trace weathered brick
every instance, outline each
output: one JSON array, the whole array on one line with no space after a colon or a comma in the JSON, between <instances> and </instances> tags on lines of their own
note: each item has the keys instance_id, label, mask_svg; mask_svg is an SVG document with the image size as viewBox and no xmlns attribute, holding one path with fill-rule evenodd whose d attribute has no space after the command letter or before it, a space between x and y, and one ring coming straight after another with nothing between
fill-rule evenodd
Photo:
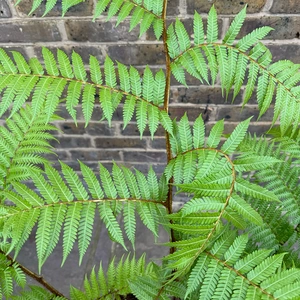
<instances>
[{"instance_id":1,"label":"weathered brick","mask_svg":"<svg viewBox=\"0 0 300 300\"><path fill-rule=\"evenodd\" d=\"M71 19L65 21L65 25L67 32L68 38L70 41L81 42L107 42L130 41L136 41L138 38L138 27L137 27L129 33L129 22L124 22L117 27L115 27L115 22L109 22L101 21L91 22L91 20L77 20Z\"/></svg>"},{"instance_id":2,"label":"weathered brick","mask_svg":"<svg viewBox=\"0 0 300 300\"><path fill-rule=\"evenodd\" d=\"M258 18L251 17L246 19L242 28L237 38L241 38L255 29L264 26L269 26L274 29L264 38L267 39L281 40L284 39L293 39L297 37L297 33L299 34L300 21L300 17L282 16L283 17L277 16L269 16L265 15L267 16L262 16Z\"/></svg>"},{"instance_id":3,"label":"weathered brick","mask_svg":"<svg viewBox=\"0 0 300 300\"><path fill-rule=\"evenodd\" d=\"M226 101L226 93L224 90L224 95L222 95L222 89L219 87L198 86L200 87L192 87L186 88L184 87L172 88L171 92L171 96L175 102L183 103L206 104L226 104L230 105L234 92L230 91L227 102ZM239 104L242 99L242 95L243 94L239 93L235 100L234 104Z\"/></svg>"},{"instance_id":4,"label":"weathered brick","mask_svg":"<svg viewBox=\"0 0 300 300\"><path fill-rule=\"evenodd\" d=\"M252 120L256 120L258 118L259 114L259 110L257 106L247 106L242 109L242 108L238 106L232 105L233 106L222 107L218 107L217 119L219 120L221 119L225 119L225 121L238 122L242 121L252 116L253 116ZM260 121L272 121L273 117L273 107L271 106L269 110L260 118Z\"/></svg>"},{"instance_id":5,"label":"weathered brick","mask_svg":"<svg viewBox=\"0 0 300 300\"><path fill-rule=\"evenodd\" d=\"M279 0L273 0L273 4L270 10L270 12L275 13L294 14L300 13L300 8L299 3L298 1L290 0L285 1Z\"/></svg>"},{"instance_id":6,"label":"weathered brick","mask_svg":"<svg viewBox=\"0 0 300 300\"><path fill-rule=\"evenodd\" d=\"M1 46L1 48L3 48L9 56L13 59L13 55L12 55L11 51L16 51L20 53L27 59L28 59L27 53L26 52L26 48L28 47L20 46L21 47L15 46Z\"/></svg>"},{"instance_id":7,"label":"weathered brick","mask_svg":"<svg viewBox=\"0 0 300 300\"><path fill-rule=\"evenodd\" d=\"M80 168L79 162L74 160L70 161L69 160L65 160L64 163L71 167L74 171L79 172L81 171ZM98 162L94 162L88 161L84 163L95 172L97 172L99 170L99 166ZM58 170L61 170L61 167L59 162L57 161L53 163L52 166Z\"/></svg>"},{"instance_id":8,"label":"weathered brick","mask_svg":"<svg viewBox=\"0 0 300 300\"><path fill-rule=\"evenodd\" d=\"M101 138L99 137L94 139L97 148L146 148L146 144L145 140L141 140L138 138L123 138L125 137L119 138Z\"/></svg>"},{"instance_id":9,"label":"weathered brick","mask_svg":"<svg viewBox=\"0 0 300 300\"><path fill-rule=\"evenodd\" d=\"M90 55L94 56L98 59L100 64L104 63L105 56L103 52L103 47L101 46L92 46L70 45L62 45L64 46L59 45L59 47L47 46L48 49L53 53L56 58L57 56L57 49L63 50L69 57L71 60L71 55L73 51L74 51L79 54L82 58L84 64L88 65L89 63ZM42 59L42 47L40 46L36 46L32 49L34 49L35 55L39 58L37 59Z\"/></svg>"},{"instance_id":10,"label":"weathered brick","mask_svg":"<svg viewBox=\"0 0 300 300\"><path fill-rule=\"evenodd\" d=\"M270 50L273 56L273 60L274 62L280 60L286 59L290 60L295 63L300 63L300 45L294 44L278 44L274 45L269 45L268 47Z\"/></svg>"},{"instance_id":11,"label":"weathered brick","mask_svg":"<svg viewBox=\"0 0 300 300\"><path fill-rule=\"evenodd\" d=\"M194 121L201 113L203 118L206 122L208 120L211 113L214 108L212 107L208 107L206 108L202 106L201 107L193 106L182 106L178 107L172 106L169 108L169 113L172 119L173 118L177 117L177 120L183 116L186 111L190 121Z\"/></svg>"},{"instance_id":12,"label":"weathered brick","mask_svg":"<svg viewBox=\"0 0 300 300\"><path fill-rule=\"evenodd\" d=\"M139 136L140 134L138 130L137 124L128 124L124 130L123 129L123 124L120 125L120 130L122 134L122 135L129 136L135 135ZM164 129L160 126L159 125L158 129L155 134L155 137L164 135ZM147 127L143 134L143 136L150 136L150 132L148 127Z\"/></svg>"},{"instance_id":13,"label":"weathered brick","mask_svg":"<svg viewBox=\"0 0 300 300\"><path fill-rule=\"evenodd\" d=\"M192 15L196 9L200 13L207 13L210 9L213 3L219 15L220 14L237 14L246 4L248 5L247 10L248 13L254 13L258 12L262 9L266 2L266 0L250 0L246 1L234 0L216 0L212 1L208 0L187 0L187 12Z\"/></svg>"},{"instance_id":14,"label":"weathered brick","mask_svg":"<svg viewBox=\"0 0 300 300\"><path fill-rule=\"evenodd\" d=\"M69 9L65 16L91 16L93 11L93 0L84 0L86 1ZM17 10L20 16L25 17L27 17L29 12L31 11L32 4L32 0L23 0L20 5L17 6ZM46 16L47 17L60 16L62 15L62 2L61 0L57 2L57 3L54 7ZM44 14L45 10L45 2L44 0L40 7L33 12L32 16L39 17L40 17Z\"/></svg>"},{"instance_id":15,"label":"weathered brick","mask_svg":"<svg viewBox=\"0 0 300 300\"><path fill-rule=\"evenodd\" d=\"M87 137L80 137L76 136L70 137L62 136L64 137L57 137L58 141L56 141L52 142L52 146L56 148L78 148L76 147L82 148L86 148L91 147L91 139Z\"/></svg>"},{"instance_id":16,"label":"weathered brick","mask_svg":"<svg viewBox=\"0 0 300 300\"><path fill-rule=\"evenodd\" d=\"M0 18L10 18L12 15L8 5L6 2L6 0L1 0L0 5Z\"/></svg>"},{"instance_id":17,"label":"weathered brick","mask_svg":"<svg viewBox=\"0 0 300 300\"><path fill-rule=\"evenodd\" d=\"M106 160L106 161L110 160L121 161L120 154L121 151L105 151L96 149L92 149L84 150L80 149L82 150L71 150L70 152L72 161L73 160L80 160L84 162L91 161L101 161Z\"/></svg>"},{"instance_id":18,"label":"weathered brick","mask_svg":"<svg viewBox=\"0 0 300 300\"><path fill-rule=\"evenodd\" d=\"M270 129L270 124L263 123L261 122L256 122L254 121L250 123L248 130L251 134L255 134L254 133L258 136L260 136ZM232 133L235 128L239 123L233 123L225 122L224 127L224 134L228 134ZM206 136L208 136L212 128L215 123L209 122L211 123L206 124Z\"/></svg>"},{"instance_id":19,"label":"weathered brick","mask_svg":"<svg viewBox=\"0 0 300 300\"><path fill-rule=\"evenodd\" d=\"M129 44L127 45L110 45L106 48L108 48L108 55L112 58L121 62L128 65L163 64L165 63L165 58L163 50L163 45L159 44L137 44L133 45Z\"/></svg>"},{"instance_id":20,"label":"weathered brick","mask_svg":"<svg viewBox=\"0 0 300 300\"><path fill-rule=\"evenodd\" d=\"M179 16L179 19L184 25L187 32L191 37L191 39L193 39L192 36L194 31L193 30L193 18L182 18L182 20ZM156 38L153 31L153 27L152 29L148 30L146 34L146 39L151 41L156 40ZM223 25L223 23L222 19L218 19L218 29L219 27L218 36L219 40L221 37L222 31L221 29ZM206 33L207 27L207 18L203 18L203 26ZM168 26L172 23L174 24L175 20L170 20L166 22Z\"/></svg>"},{"instance_id":21,"label":"weathered brick","mask_svg":"<svg viewBox=\"0 0 300 300\"><path fill-rule=\"evenodd\" d=\"M165 149L166 147L166 139L164 138L156 138L152 140L151 139L149 144L150 148L157 149Z\"/></svg>"},{"instance_id":22,"label":"weathered brick","mask_svg":"<svg viewBox=\"0 0 300 300\"><path fill-rule=\"evenodd\" d=\"M0 40L2 43L7 42L21 43L22 42L30 43L39 42L43 42L60 41L61 37L57 26L55 22L51 21L40 21L34 20L36 21L25 21L19 22L15 21L14 23L1 23Z\"/></svg>"},{"instance_id":23,"label":"weathered brick","mask_svg":"<svg viewBox=\"0 0 300 300\"><path fill-rule=\"evenodd\" d=\"M178 15L179 13L179 0L168 0L167 3L168 1L167 10L167 14L170 15Z\"/></svg>"},{"instance_id":24,"label":"weathered brick","mask_svg":"<svg viewBox=\"0 0 300 300\"><path fill-rule=\"evenodd\" d=\"M69 155L67 151L60 149L56 149L54 150L55 154L55 155L50 153L48 154L44 154L43 157L51 161L55 161L59 160L64 161L69 159Z\"/></svg>"},{"instance_id":25,"label":"weathered brick","mask_svg":"<svg viewBox=\"0 0 300 300\"><path fill-rule=\"evenodd\" d=\"M65 123L60 123L60 128L63 132L63 133L68 135L71 134L83 134L107 136L113 135L115 130L115 124L112 124L112 127L109 127L107 123L94 122L90 122L87 127L85 127L85 123L81 122L78 122L77 125L73 122L63 122Z\"/></svg>"},{"instance_id":26,"label":"weathered brick","mask_svg":"<svg viewBox=\"0 0 300 300\"><path fill-rule=\"evenodd\" d=\"M165 152L142 151L124 151L123 156L124 154L124 160L127 161L137 162L148 163L164 163L167 161L167 157Z\"/></svg>"}]
</instances>

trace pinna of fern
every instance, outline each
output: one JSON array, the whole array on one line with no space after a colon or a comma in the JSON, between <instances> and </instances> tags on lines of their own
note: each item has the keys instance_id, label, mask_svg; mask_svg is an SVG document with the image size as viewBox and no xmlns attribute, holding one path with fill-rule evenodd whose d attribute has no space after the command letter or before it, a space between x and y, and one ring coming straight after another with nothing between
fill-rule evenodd
<instances>
[{"instance_id":1,"label":"pinna of fern","mask_svg":"<svg viewBox=\"0 0 300 300\"><path fill-rule=\"evenodd\" d=\"M266 189L271 189L280 201L280 204L272 202L268 204L259 202L250 196L246 196L247 202L261 215L263 222L263 226L257 226L253 224L247 226L247 231L250 236L249 252L257 248L259 243L260 247L272 248L277 252L288 252L284 259L286 265L290 266L294 265L299 266L299 261L298 257L299 253L298 246L300 242L299 232L297 230L300 221L299 218L300 213L299 204L299 169L298 165L299 157L299 144L296 139L292 139L288 137L280 137L272 140L268 140L264 137L258 138L256 136L252 137L250 135L240 144L239 149L242 153L243 160L246 160L253 155L261 155L271 157L279 161L275 164L271 165L267 168L260 168L250 173L250 180L263 183Z\"/></svg>"},{"instance_id":2,"label":"pinna of fern","mask_svg":"<svg viewBox=\"0 0 300 300\"><path fill-rule=\"evenodd\" d=\"M97 99L99 98L104 118L111 124L112 116L122 100L124 100L123 113L124 129L133 117L135 112L139 131L142 136L148 122L149 128L152 138L158 127L159 123L170 133L171 120L167 113L161 108L164 99L165 73L161 70L154 74L148 66L145 68L143 78L141 78L137 69L133 67L128 68L119 62L117 64L118 77L117 78L114 62L107 56L104 63L104 81L99 62L94 56L90 56L89 66L90 72L89 77L86 71L81 57L76 52L72 52L72 64L66 54L61 50L57 50L57 61L50 50L44 47L42 51L45 69L36 58L32 58L27 62L20 53L13 51L14 62L4 50L0 48L0 91L4 92L0 106L0 117L12 106L10 114L11 116L19 110L25 102L29 100L32 94L31 103L34 117L44 104L47 116L46 123L50 120L51 116L55 112L64 92L66 93L65 101L67 110L76 123L76 108L81 100L83 115L87 126L92 116Z\"/></svg>"},{"instance_id":3,"label":"pinna of fern","mask_svg":"<svg viewBox=\"0 0 300 300\"><path fill-rule=\"evenodd\" d=\"M153 28L155 35L158 40L161 36L163 31L163 21L162 17L163 9L163 0L101 0L97 0L97 3L95 7L93 20L99 17L106 11L107 15L106 21L109 21L113 16L117 17L116 26L117 26L129 16L131 15L130 26L130 31L140 24L140 36L146 32L151 27ZM64 16L70 8L84 1L85 0L62 0L62 15ZM46 0L43 16L47 15L59 1L57 0ZM34 0L29 15L33 13L37 9L43 5L43 0ZM15 5L19 5L23 0L17 0Z\"/></svg>"},{"instance_id":4,"label":"pinna of fern","mask_svg":"<svg viewBox=\"0 0 300 300\"><path fill-rule=\"evenodd\" d=\"M73 248L74 242L78 240L80 263L91 241L95 212L97 207L100 217L107 228L111 238L125 247L123 234L116 217L122 212L124 217L124 224L126 235L134 247L136 224L136 211L145 225L155 236L158 236L158 222L164 223L166 211L164 204L167 193L166 177L162 176L159 181L151 168L146 178L141 172L136 170L135 175L127 168L118 166L114 164L111 176L106 168L100 164L100 183L91 169L80 162L80 166L84 181L68 166L61 162L61 168L64 178L49 164L45 164L45 171L29 170L30 174L34 184L39 192L35 192L20 182L12 182L13 190L6 190L1 193L4 198L10 200L15 206L2 205L0 219L3 242L11 242L7 254L13 250L16 257L27 239L35 224L37 224L36 242L37 254L40 269L58 243L60 234L63 230L63 264ZM88 186L84 187L83 182Z\"/></svg>"},{"instance_id":5,"label":"pinna of fern","mask_svg":"<svg viewBox=\"0 0 300 300\"><path fill-rule=\"evenodd\" d=\"M233 160L230 155L235 152L244 139L250 120L246 120L240 123L221 145L221 139L224 128L224 123L222 119L213 126L205 142L205 126L201 114L195 121L192 130L187 115L184 115L177 125L173 124L173 132L170 139L174 156L165 169L164 173L168 181L173 176L175 185L179 188L179 192L193 194L193 198L186 203L178 212L167 216L171 223L164 224L176 233L176 242L167 243L166 246L174 247L178 250L162 259L168 261L169 269L175 269L174 277L182 276L188 272L199 255L219 236L229 229L224 225L224 221L241 230L245 229L248 224L254 224L258 227L263 225L263 220L259 213L246 201L248 196L262 203L279 202L277 196L269 190L242 177L245 172L249 171L250 163L242 159ZM256 161L258 170L277 163L281 160L270 156L258 154L250 158Z\"/></svg>"},{"instance_id":6,"label":"pinna of fern","mask_svg":"<svg viewBox=\"0 0 300 300\"><path fill-rule=\"evenodd\" d=\"M10 189L12 182L25 180L30 178L29 170L37 169L38 164L43 164L48 161L42 157L43 154L54 153L50 144L51 140L55 139L50 132L58 129L53 125L45 123L47 118L46 114L42 111L37 112L34 117L32 107L28 105L24 108L22 108L10 118L6 119L5 126L0 126L0 147L1 151L0 156L0 182L1 190ZM58 116L53 115L49 120L52 121L60 119Z\"/></svg>"},{"instance_id":7,"label":"pinna of fern","mask_svg":"<svg viewBox=\"0 0 300 300\"><path fill-rule=\"evenodd\" d=\"M246 16L246 7L235 17L222 41L218 41L218 26L216 10L212 6L207 19L207 31L205 32L201 16L195 11L193 29L193 43L182 22L178 19L168 27L168 40L169 54L171 58L171 70L176 79L182 84L186 85L185 76L185 71L202 82L209 82L209 73L213 85L219 73L222 89L228 98L229 91L233 88L233 101L245 84L243 106L248 102L256 87L257 102L260 113L259 118L266 112L275 97L275 104L273 125L280 116L281 135L292 125L294 133L298 128L300 120L299 87L300 78L298 70L299 66L287 60L272 63L272 56L269 50L260 41L273 29L267 26L256 29L235 43L235 41Z\"/></svg>"}]
</instances>

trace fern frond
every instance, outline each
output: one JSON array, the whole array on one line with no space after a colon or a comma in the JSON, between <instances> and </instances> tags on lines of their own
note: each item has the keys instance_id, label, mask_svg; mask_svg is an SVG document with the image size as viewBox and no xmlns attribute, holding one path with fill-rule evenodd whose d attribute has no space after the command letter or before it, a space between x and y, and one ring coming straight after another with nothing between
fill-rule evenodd
<instances>
[{"instance_id":1,"label":"fern frond","mask_svg":"<svg viewBox=\"0 0 300 300\"><path fill-rule=\"evenodd\" d=\"M289 266L295 263L298 267L298 259L293 261L293 257L298 252L293 248L298 242L299 238L298 234L295 230L295 226L299 225L299 202L298 198L299 192L299 174L298 167L294 165L293 158L299 156L298 151L290 152L294 148L295 144L287 137L283 138L284 142L282 144L267 140L263 138L257 139L256 137L252 138L249 135L240 146L240 151L251 153L251 155L257 155L266 156L273 159L278 159L277 163L271 165L267 168L258 169L253 175L253 179L259 182L263 183L264 187L273 192L281 202L270 202L266 203L253 199L251 195L245 198L251 205L263 218L263 227L252 225L248 228L251 235L251 249L256 249L256 243L259 239L260 243L265 247L270 246L280 252L288 251L289 255L285 256L285 263ZM245 155L245 160L249 155Z\"/></svg>"},{"instance_id":2,"label":"fern frond","mask_svg":"<svg viewBox=\"0 0 300 300\"><path fill-rule=\"evenodd\" d=\"M0 72L0 87L3 91L3 96L0 105L0 116L11 108L10 116L14 115L32 95L32 113L34 119L44 108L47 116L45 122L49 121L60 102L65 100L67 110L76 123L76 112L75 107L81 102L82 111L87 126L95 109L96 95L100 95L100 103L104 118L111 124L112 117L120 102L124 99L125 103L123 109L124 127L134 116L135 103L137 104L136 115L141 136L148 123L152 138L157 129L164 100L165 86L165 76L162 70L154 74L147 65L141 78L137 69L133 67L128 68L120 63L116 64L107 56L104 63L104 78L103 80L99 62L95 57L91 56L89 62L90 73L88 77L81 55L73 51L72 56L72 62L62 50L57 50L57 62L50 49L42 48L45 70L36 59L31 59L28 64L24 58L19 52L14 52L15 64L2 48L0 52L0 63L4 70ZM166 122L170 123L169 115L163 115L163 124L167 126ZM66 97L61 99L63 92L66 92ZM118 77L116 71L118 69Z\"/></svg>"},{"instance_id":3,"label":"fern frond","mask_svg":"<svg viewBox=\"0 0 300 300\"><path fill-rule=\"evenodd\" d=\"M52 148L49 142L54 139L52 135L48 134L49 131L56 130L55 126L49 124L45 125L47 118L48 118L44 112L34 117L31 107L27 106L20 109L19 113L15 113L11 119L7 119L5 126L1 126L0 131L0 145L1 153L0 158L1 164L0 183L3 190L8 189L13 181L19 181L28 179L30 176L30 170L37 168L37 164L44 163L47 161L42 158L41 154L48 153L52 153ZM58 119L55 115L52 115L50 121Z\"/></svg>"},{"instance_id":4,"label":"fern frond","mask_svg":"<svg viewBox=\"0 0 300 300\"><path fill-rule=\"evenodd\" d=\"M185 71L202 82L203 80L208 81L208 69L210 70L210 74L212 85L216 80L218 73L220 74L221 84L222 90L226 90L226 98L230 90L234 85L233 101L240 92L243 84L246 86L243 103L244 106L253 94L255 86L257 85L257 97L258 107L260 111L259 118L265 113L275 98L275 111L273 123L280 117L281 132L282 136L291 125L296 131L300 118L297 112L300 111L297 91L296 89L300 80L299 69L298 65L286 61L282 61L272 64L272 56L270 51L260 41L273 29L266 26L255 30L245 36L234 45L233 44L245 19L246 7L236 16L225 35L223 42L218 42L218 32L217 15L213 6L208 15L208 22L206 38L202 20L199 14L195 13L194 18L194 45L191 45L187 32L183 24L178 19L175 23L175 30L173 23L168 27L167 36L167 40L171 62L171 71L174 76L181 84L186 85L185 76Z\"/></svg>"},{"instance_id":5,"label":"fern frond","mask_svg":"<svg viewBox=\"0 0 300 300\"><path fill-rule=\"evenodd\" d=\"M99 18L104 11L108 11L107 16L107 21L111 19L114 15L117 19L116 27L131 14L130 26L130 30L134 29L140 22L140 36L144 34L152 25L154 30L156 38L160 39L162 32L162 10L163 4L162 0L149 1L147 0L142 3L142 1L136 1L108 0L98 0L95 8L94 19Z\"/></svg>"},{"instance_id":6,"label":"fern frond","mask_svg":"<svg viewBox=\"0 0 300 300\"><path fill-rule=\"evenodd\" d=\"M196 263L189 274L187 291L185 297L189 296L207 297L211 299L249 299L250 295L256 295L260 294L259 298L264 297L275 298L275 295L282 295L287 292L287 298L281 299L292 299L299 287L299 283L297 277L299 270L295 268L287 270L281 269L282 260L285 254L281 254L269 256L271 250L261 250L248 254L245 251L248 239L247 235L241 235L232 240L230 235L224 235L221 239L217 240L212 248L208 249L200 255ZM288 278L287 273L292 275ZM289 292L287 288L292 288ZM236 290L238 286L240 290Z\"/></svg>"},{"instance_id":7,"label":"fern frond","mask_svg":"<svg viewBox=\"0 0 300 300\"><path fill-rule=\"evenodd\" d=\"M109 264L107 274L104 273L101 263L97 273L94 267L89 276L86 276L84 283L84 291L81 291L71 286L70 293L71 299L76 299L80 298L89 299L95 299L105 297L109 297L113 298L127 295L133 293L132 287L131 283L137 280L138 276L151 276L155 275L152 264L146 265L145 259L145 255L142 255L139 260L134 259L136 257L130 258L130 253L124 260L123 256L116 266L114 257Z\"/></svg>"},{"instance_id":8,"label":"fern frond","mask_svg":"<svg viewBox=\"0 0 300 300\"><path fill-rule=\"evenodd\" d=\"M11 299L13 295L13 293L16 288L16 286L19 288L24 288L26 284L26 276L24 272L22 271L17 262L13 261L10 257L5 256L3 251L1 249L0 258L0 294L1 298Z\"/></svg>"},{"instance_id":9,"label":"fern frond","mask_svg":"<svg viewBox=\"0 0 300 300\"><path fill-rule=\"evenodd\" d=\"M165 177L159 180L151 168L146 178L141 172L136 170L134 175L129 169L124 167L120 168L114 163L112 176L105 167L100 164L100 182L92 171L80 161L80 169L82 170L83 180L68 166L61 162L62 177L56 169L46 164L44 173L38 169L29 171L29 175L39 192L35 192L22 183L12 182L13 190L1 192L3 197L13 202L14 206L2 206L6 211L0 215L1 226L3 226L3 239L11 239L11 246L8 252L15 250L15 255L17 255L33 228L37 224L36 242L39 265L39 271L56 246L61 232L63 231L63 265L74 245L75 241L78 241L79 253L79 261L80 263L91 241L95 210L99 210L99 215L107 228L112 239L125 247L123 234L117 218L118 214L123 212L125 233L134 245L136 225L135 216L136 211L145 225L157 237L159 221L164 219L166 213L162 202L166 200L166 189L167 185ZM16 225L13 229L11 225L13 221ZM157 208L158 204L163 208Z\"/></svg>"}]
</instances>

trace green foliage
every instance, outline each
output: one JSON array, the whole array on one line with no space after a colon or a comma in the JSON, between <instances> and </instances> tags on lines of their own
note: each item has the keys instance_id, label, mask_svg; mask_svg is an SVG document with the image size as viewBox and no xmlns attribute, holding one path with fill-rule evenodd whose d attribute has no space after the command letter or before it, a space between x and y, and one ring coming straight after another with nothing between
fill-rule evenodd
<instances>
[{"instance_id":1,"label":"green foliage","mask_svg":"<svg viewBox=\"0 0 300 300\"><path fill-rule=\"evenodd\" d=\"M44 278L17 263L18 255L34 228L39 273L62 237L62 266L77 243L80 265L92 240L94 223L97 218L104 224L111 240L123 246L125 252L127 238L135 249L137 215L156 238L159 234L159 226L164 226L171 240L163 245L170 248L170 254L161 257L162 265L146 264L144 255L138 260L124 255L117 264L112 259L106 271L99 263L85 277L82 291L74 287L70 289L70 299L123 299L134 296L139 299L224 299L299 299L300 290L299 235L300 217L299 198L300 192L299 183L300 143L299 66L286 60L273 63L270 51L260 42L272 29L268 27L257 28L237 41L237 37L246 17L246 7L235 17L221 42L216 11L213 6L208 14L206 30L200 14L194 13L192 39L182 20L178 18L167 27L166 0L98 0L95 7L94 20L104 13L108 20L115 18L116 26L130 16L130 31L140 24L140 37L152 27L157 40L163 39L167 66L155 73L147 65L141 74L135 67L125 65L107 56L103 65L91 54L88 64L76 51L69 56L60 49L54 53L46 48L42 48L42 62L35 58L25 59L19 52L0 49L0 116L7 117L0 131L0 295L8 299L67 299L60 292L46 282ZM151 165L147 174L113 163L111 172L99 162L99 174L79 160L80 173L61 161L59 170L54 168L48 155L55 153L50 142L55 139L53 122L60 119L58 109L63 102L76 125L78 108L82 110L87 127L97 104L101 106L101 118L111 125L114 113L119 106L122 110L124 129L134 118L141 138L148 125L152 140L160 125L165 131L167 160L163 173L159 178ZM245 106L255 90L260 118L275 102L273 124L279 119L281 125L272 127L262 138L247 135L251 118L240 122L230 134L224 134L225 120L218 120L209 131L201 115L191 121L185 113L179 120L171 119L168 112L171 73L179 83L186 85L186 73L202 82L214 84L218 76L225 98L233 91L233 101L245 85L243 104ZM33 0L30 14L44 4L46 16L60 2L56 0ZM174 191L189 198L177 212L172 212L172 198ZM62 15L83 0L61 0ZM26 276L33 278L43 286L26 286ZM22 0L18 0L14 4L22 6ZM13 288L18 285L19 295Z\"/></svg>"}]
</instances>

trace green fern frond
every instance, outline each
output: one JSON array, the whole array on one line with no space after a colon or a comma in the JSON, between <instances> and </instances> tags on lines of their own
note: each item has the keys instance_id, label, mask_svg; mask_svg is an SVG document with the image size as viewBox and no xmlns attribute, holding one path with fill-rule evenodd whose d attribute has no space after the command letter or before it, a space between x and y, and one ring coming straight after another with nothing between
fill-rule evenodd
<instances>
[{"instance_id":1,"label":"green fern frond","mask_svg":"<svg viewBox=\"0 0 300 300\"><path fill-rule=\"evenodd\" d=\"M17 255L36 223L37 225L36 241L39 266L39 270L56 246L61 232L63 231L63 265L74 245L75 241L78 241L80 263L91 241L95 210L99 209L99 215L107 228L111 238L125 247L123 234L117 218L118 213L123 212L125 232L130 241L134 244L136 227L135 212L137 212L145 225L156 237L158 233L158 223L163 220L166 212L163 208L163 203L166 199L167 182L164 176L159 181L152 168L146 177L140 172L136 170L135 175L128 169L124 167L120 168L115 163L111 175L105 167L100 164L100 182L96 177L92 170L80 161L80 166L84 181L68 166L61 162L62 177L54 168L45 163L45 172L34 170L29 171L29 175L39 192L35 192L22 183L12 182L13 190L3 191L2 196L12 202L15 206L3 206L5 211L0 217L4 240L11 239L11 246L8 252L15 250L15 257ZM11 228L11 222L16 222L16 228ZM159 204L163 209L158 208Z\"/></svg>"},{"instance_id":2,"label":"green fern frond","mask_svg":"<svg viewBox=\"0 0 300 300\"><path fill-rule=\"evenodd\" d=\"M148 0L143 1L104 0L105 1L99 0L98 1L95 8L94 16L94 20L102 15L103 11L107 11L107 21L111 19L114 15L117 19L116 27L131 14L130 25L130 31L136 27L140 22L140 36L146 32L152 25L156 38L160 39L162 32L162 28L163 24L162 19L162 13L163 1L161 0L148 1Z\"/></svg>"},{"instance_id":3,"label":"green fern frond","mask_svg":"<svg viewBox=\"0 0 300 300\"><path fill-rule=\"evenodd\" d=\"M31 289L22 290L20 293L20 295L14 296L13 295L11 299L16 300L35 299L36 300L44 299L59 300L66 300L66 298L64 297L56 296L51 293L43 288L44 287L29 285L28 287Z\"/></svg>"},{"instance_id":4,"label":"green fern frond","mask_svg":"<svg viewBox=\"0 0 300 300\"><path fill-rule=\"evenodd\" d=\"M61 6L62 4L62 15L64 16L70 8L80 3L84 2L84 0L63 0ZM58 2L58 0L47 0L46 4L45 5L45 10L43 16L44 16L50 12ZM29 16L30 15L43 4L43 1L41 0L34 0L32 4L31 11L29 12ZM22 0L17 0L15 4L16 5L20 5L18 4L22 3Z\"/></svg>"},{"instance_id":5,"label":"green fern frond","mask_svg":"<svg viewBox=\"0 0 300 300\"><path fill-rule=\"evenodd\" d=\"M162 107L164 101L165 85L165 76L162 70L154 74L147 65L142 78L136 68L132 67L128 68L121 63L117 63L117 68L110 58L106 57L104 64L104 80L101 72L99 61L91 55L89 63L90 72L89 79L80 55L73 51L71 62L66 54L61 50L57 50L57 62L51 50L43 48L45 71L36 59L27 62L19 52L14 52L15 63L9 57L4 50L0 48L0 64L5 71L0 73L0 89L4 92L0 106L0 116L11 108L11 117L15 114L32 95L32 105L33 117L37 116L44 106L47 117L45 121L49 121L61 100L62 94L66 91L66 109L76 123L76 112L75 108L81 101L83 115L87 126L95 109L96 95L100 95L100 102L104 118L111 124L112 117L122 99L126 100L123 109L124 127L134 117L135 104L137 104L136 115L141 136L148 123L152 138L158 127L159 120L162 119L162 124L170 132L169 124L171 121L169 116L164 114ZM118 76L115 72L118 68Z\"/></svg>"},{"instance_id":6,"label":"green fern frond","mask_svg":"<svg viewBox=\"0 0 300 300\"><path fill-rule=\"evenodd\" d=\"M115 257L109 264L107 274L104 273L101 263L98 272L93 268L89 276L86 276L84 283L84 291L81 291L71 286L70 293L71 299L87 299L114 298L131 294L136 290L132 290L132 282L136 281L139 276L153 276L155 273L151 263L146 266L145 255L142 255L139 260L134 259L136 257L130 258L130 253L126 258L122 258L116 266L115 261Z\"/></svg>"},{"instance_id":7,"label":"green fern frond","mask_svg":"<svg viewBox=\"0 0 300 300\"><path fill-rule=\"evenodd\" d=\"M0 294L1 298L10 299L12 297L14 290L16 286L23 289L25 287L26 283L26 278L25 274L19 266L17 262L13 261L10 257L5 256L3 251L1 249L0 258Z\"/></svg>"},{"instance_id":8,"label":"green fern frond","mask_svg":"<svg viewBox=\"0 0 300 300\"><path fill-rule=\"evenodd\" d=\"M246 7L236 16L225 35L223 42L218 42L218 28L216 11L213 6L208 15L208 21L207 32L204 31L203 22L199 14L195 13L194 18L194 45L192 45L188 36L187 31L182 23L178 19L175 23L175 30L173 24L170 25L167 32L167 42L171 59L171 71L174 76L181 84L186 85L185 76L185 71L202 82L203 80L208 81L207 70L208 66L212 83L213 85L219 72L222 90L226 90L226 98L230 90L234 85L233 101L240 92L243 85L247 87L244 94L243 106L247 103L254 91L257 84L257 97L258 107L260 111L259 118L265 113L275 98L275 111L273 123L280 117L281 131L282 136L290 125L296 130L300 119L298 112L300 109L297 92L296 88L300 81L300 76L298 72L299 66L290 62L282 61L272 64L272 57L271 52L259 41L263 38L272 30L269 26L256 29L244 37L234 45L233 44L245 19Z\"/></svg>"},{"instance_id":9,"label":"green fern frond","mask_svg":"<svg viewBox=\"0 0 300 300\"><path fill-rule=\"evenodd\" d=\"M56 127L47 123L48 116L43 111L34 117L31 107L27 106L25 108L21 108L19 112L14 114L11 119L7 119L5 126L1 126L0 131L0 148L1 152L0 159L1 164L0 181L0 185L4 190L10 187L10 184L15 181L20 181L28 179L30 176L30 170L37 168L37 164L45 163L46 161L40 154L53 153L49 142L55 138L47 132L57 129ZM52 114L50 121L58 120L58 117Z\"/></svg>"},{"instance_id":10,"label":"green fern frond","mask_svg":"<svg viewBox=\"0 0 300 300\"><path fill-rule=\"evenodd\" d=\"M289 266L294 264L298 265L297 251L294 248L299 241L299 236L295 229L299 222L299 175L298 168L294 159L299 156L298 151L292 151L298 143L287 137L278 139L284 143L276 143L273 141L269 141L264 138L257 138L248 136L240 146L240 151L264 157L264 155L270 159L278 160L276 164L272 164L267 168L259 168L256 172L252 174L254 180L263 183L265 188L272 191L281 202L270 202L266 203L253 199L251 195L245 198L251 205L261 216L263 220L263 226L257 226L253 224L247 228L251 237L249 249L256 249L258 240L263 247L270 247L274 249L278 252L288 252L284 259L285 263ZM244 154L242 159L245 159L249 156Z\"/></svg>"},{"instance_id":11,"label":"green fern frond","mask_svg":"<svg viewBox=\"0 0 300 300\"><path fill-rule=\"evenodd\" d=\"M249 254L245 251L248 239L247 235L242 235L237 237L232 240L232 235L225 235L215 242L213 247L202 253L188 275L187 288L185 297L191 297L196 296L201 298L218 299L249 299L255 295L259 295L259 299L265 297L283 299L294 299L294 297L299 288L299 282L297 277L299 273L299 269L294 268L287 270L281 269L284 254L269 256L271 250L260 250ZM287 293L285 298L283 293Z\"/></svg>"}]
</instances>

